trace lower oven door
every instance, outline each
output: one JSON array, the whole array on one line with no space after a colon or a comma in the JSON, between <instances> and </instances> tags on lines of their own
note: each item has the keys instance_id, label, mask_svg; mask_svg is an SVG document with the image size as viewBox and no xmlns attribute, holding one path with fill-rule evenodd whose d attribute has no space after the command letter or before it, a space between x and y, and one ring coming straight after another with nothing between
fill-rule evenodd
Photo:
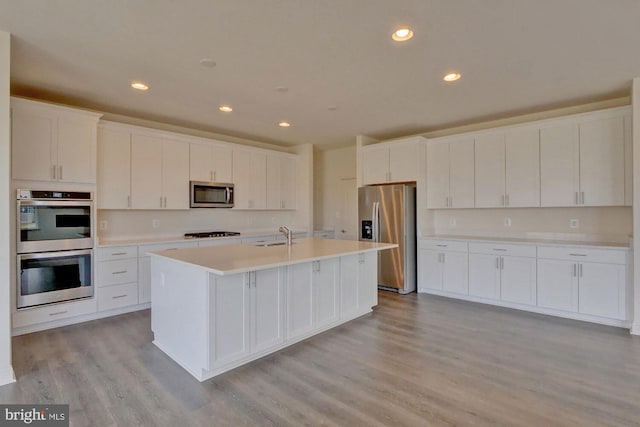
<instances>
[{"instance_id":1,"label":"lower oven door","mask_svg":"<svg viewBox=\"0 0 640 427\"><path fill-rule=\"evenodd\" d=\"M18 255L17 308L24 308L43 304L66 301L79 298L90 297L94 295L92 264L92 249L87 250L65 251L38 253Z\"/></svg>"}]
</instances>

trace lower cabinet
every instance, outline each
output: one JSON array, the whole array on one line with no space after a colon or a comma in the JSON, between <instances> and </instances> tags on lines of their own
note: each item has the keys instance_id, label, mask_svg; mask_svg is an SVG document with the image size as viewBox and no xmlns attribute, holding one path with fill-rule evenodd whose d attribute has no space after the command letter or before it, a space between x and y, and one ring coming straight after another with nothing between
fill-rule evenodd
<instances>
[{"instance_id":1,"label":"lower cabinet","mask_svg":"<svg viewBox=\"0 0 640 427\"><path fill-rule=\"evenodd\" d=\"M538 275L537 298L538 306L553 309L571 312L578 312L578 289L577 264L570 261L550 259L538 259L537 263Z\"/></svg>"},{"instance_id":2,"label":"lower cabinet","mask_svg":"<svg viewBox=\"0 0 640 427\"><path fill-rule=\"evenodd\" d=\"M314 296L313 294L314 327L320 327L337 321L339 317L339 311L338 307L339 303L339 257L325 260L315 261L311 263L313 267L312 281Z\"/></svg>"},{"instance_id":3,"label":"lower cabinet","mask_svg":"<svg viewBox=\"0 0 640 427\"><path fill-rule=\"evenodd\" d=\"M461 294L469 294L468 267L468 254L464 252L439 251L428 249L420 249L420 263L421 267L424 271L423 278L420 282L420 288L432 289Z\"/></svg>"},{"instance_id":4,"label":"lower cabinet","mask_svg":"<svg viewBox=\"0 0 640 427\"><path fill-rule=\"evenodd\" d=\"M127 246L123 247L112 247L98 248L96 252L97 256L97 274L96 289L97 307L98 311L105 311L134 305L138 304L138 254L136 246Z\"/></svg>"},{"instance_id":5,"label":"lower cabinet","mask_svg":"<svg viewBox=\"0 0 640 427\"><path fill-rule=\"evenodd\" d=\"M344 256L340 258L340 317L345 318L355 315L370 309L377 304L377 257L375 252Z\"/></svg>"},{"instance_id":6,"label":"lower cabinet","mask_svg":"<svg viewBox=\"0 0 640 427\"><path fill-rule=\"evenodd\" d=\"M284 273L282 267L248 273L251 301L249 314L251 318L251 352L257 352L278 345L284 341Z\"/></svg>"}]
</instances>

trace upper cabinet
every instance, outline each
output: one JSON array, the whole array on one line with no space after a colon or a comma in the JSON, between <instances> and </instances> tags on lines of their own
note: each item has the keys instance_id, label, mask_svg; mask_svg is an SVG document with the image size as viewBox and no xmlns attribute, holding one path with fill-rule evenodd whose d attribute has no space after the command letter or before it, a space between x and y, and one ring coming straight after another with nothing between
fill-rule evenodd
<instances>
[{"instance_id":1,"label":"upper cabinet","mask_svg":"<svg viewBox=\"0 0 640 427\"><path fill-rule=\"evenodd\" d=\"M391 183L394 182L409 182L417 180L418 168L418 146L420 141L424 141L423 137L414 137L367 146L362 148L362 178L363 185Z\"/></svg>"},{"instance_id":2,"label":"upper cabinet","mask_svg":"<svg viewBox=\"0 0 640 427\"><path fill-rule=\"evenodd\" d=\"M131 207L131 133L123 130L116 130L100 127L98 131L98 169L97 192L97 209L126 209Z\"/></svg>"},{"instance_id":3,"label":"upper cabinet","mask_svg":"<svg viewBox=\"0 0 640 427\"><path fill-rule=\"evenodd\" d=\"M295 157L291 156L276 154L267 154L266 177L267 188L266 193L266 207L271 210L286 209L296 209L296 164Z\"/></svg>"},{"instance_id":4,"label":"upper cabinet","mask_svg":"<svg viewBox=\"0 0 640 427\"><path fill-rule=\"evenodd\" d=\"M610 206L625 205L625 174L629 180L629 171L625 171L625 156L626 144L630 144L625 139L625 126L631 125L622 113L608 117L589 116L585 119L563 122L540 129L541 180L541 206Z\"/></svg>"},{"instance_id":5,"label":"upper cabinet","mask_svg":"<svg viewBox=\"0 0 640 427\"><path fill-rule=\"evenodd\" d=\"M226 183L232 183L232 148L226 145L222 145L201 143L190 143L190 179L194 181L204 181Z\"/></svg>"},{"instance_id":6,"label":"upper cabinet","mask_svg":"<svg viewBox=\"0 0 640 427\"><path fill-rule=\"evenodd\" d=\"M428 142L427 147L427 207L432 209L453 208L469 208L474 207L474 139L459 139L457 140L433 140Z\"/></svg>"},{"instance_id":7,"label":"upper cabinet","mask_svg":"<svg viewBox=\"0 0 640 427\"><path fill-rule=\"evenodd\" d=\"M234 172L233 176L234 190L234 208L241 209L267 209L266 200L267 184L266 180L267 168L267 155L262 151L247 149L238 149L233 151L233 168Z\"/></svg>"},{"instance_id":8,"label":"upper cabinet","mask_svg":"<svg viewBox=\"0 0 640 427\"><path fill-rule=\"evenodd\" d=\"M11 98L12 120L12 178L18 180L24 180L73 183L96 183L96 155L97 123L101 115L85 111L17 98Z\"/></svg>"},{"instance_id":9,"label":"upper cabinet","mask_svg":"<svg viewBox=\"0 0 640 427\"><path fill-rule=\"evenodd\" d=\"M475 207L487 208L504 207L536 207L540 205L539 134L538 128L533 129L518 129L500 133L480 135L475 140Z\"/></svg>"}]
</instances>

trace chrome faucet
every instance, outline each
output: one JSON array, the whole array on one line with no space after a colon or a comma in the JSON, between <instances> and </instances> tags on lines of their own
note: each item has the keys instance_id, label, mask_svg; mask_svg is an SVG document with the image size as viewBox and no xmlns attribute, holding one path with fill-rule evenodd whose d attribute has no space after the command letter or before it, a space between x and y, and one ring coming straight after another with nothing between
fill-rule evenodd
<instances>
[{"instance_id":1,"label":"chrome faucet","mask_svg":"<svg viewBox=\"0 0 640 427\"><path fill-rule=\"evenodd\" d=\"M290 246L292 245L292 230L285 226L281 226L279 229L279 231L283 233L286 237L287 241L287 245Z\"/></svg>"}]
</instances>

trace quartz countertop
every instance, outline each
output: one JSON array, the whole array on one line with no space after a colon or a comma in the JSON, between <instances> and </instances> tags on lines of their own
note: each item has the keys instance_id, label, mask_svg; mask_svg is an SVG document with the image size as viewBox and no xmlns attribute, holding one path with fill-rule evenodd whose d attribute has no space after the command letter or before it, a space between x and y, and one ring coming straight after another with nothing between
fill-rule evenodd
<instances>
[{"instance_id":1,"label":"quartz countertop","mask_svg":"<svg viewBox=\"0 0 640 427\"><path fill-rule=\"evenodd\" d=\"M192 265L218 275L227 275L319 260L333 258L345 255L396 248L398 244L384 243L373 243L360 241L311 238L296 239L292 246L283 245L264 247L250 243L207 247L176 249L148 253L153 257L161 257Z\"/></svg>"},{"instance_id":2,"label":"quartz countertop","mask_svg":"<svg viewBox=\"0 0 640 427\"><path fill-rule=\"evenodd\" d=\"M614 242L592 241L559 240L547 239L523 238L494 237L474 236L448 235L424 235L420 239L436 239L458 241L467 241L488 242L522 244L529 244L555 246L570 246L593 247L616 249L630 249L632 242Z\"/></svg>"}]
</instances>

